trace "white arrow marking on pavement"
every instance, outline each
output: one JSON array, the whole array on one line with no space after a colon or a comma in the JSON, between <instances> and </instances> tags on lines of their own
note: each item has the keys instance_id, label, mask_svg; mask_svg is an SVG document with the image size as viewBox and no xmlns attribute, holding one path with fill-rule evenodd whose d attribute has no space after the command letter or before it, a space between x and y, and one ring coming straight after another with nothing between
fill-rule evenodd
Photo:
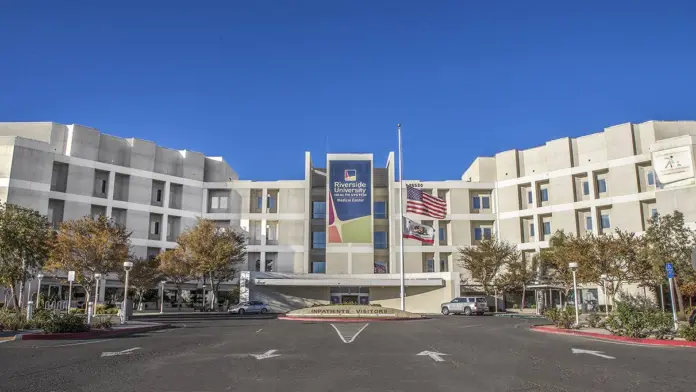
<instances>
[{"instance_id":1,"label":"white arrow marking on pavement","mask_svg":"<svg viewBox=\"0 0 696 392\"><path fill-rule=\"evenodd\" d=\"M278 351L276 350L268 350L268 351L262 354L249 354L258 360L260 360L275 357L279 357L280 355L281 354L276 354L274 353Z\"/></svg>"},{"instance_id":2,"label":"white arrow marking on pavement","mask_svg":"<svg viewBox=\"0 0 696 392\"><path fill-rule=\"evenodd\" d=\"M572 353L575 354L587 354L596 356L601 357L607 359L615 359L615 357L609 356L601 353L604 353L600 351L588 350L572 348Z\"/></svg>"},{"instance_id":3,"label":"white arrow marking on pavement","mask_svg":"<svg viewBox=\"0 0 696 392\"><path fill-rule=\"evenodd\" d=\"M431 351L423 351L416 355L421 356L428 356L435 361L440 362L444 361L444 359L440 357L447 354Z\"/></svg>"},{"instance_id":4,"label":"white arrow marking on pavement","mask_svg":"<svg viewBox=\"0 0 696 392\"><path fill-rule=\"evenodd\" d=\"M115 356L128 355L137 350L141 349L141 347L137 347L129 349L118 352L103 352L100 357L110 357Z\"/></svg>"},{"instance_id":5,"label":"white arrow marking on pavement","mask_svg":"<svg viewBox=\"0 0 696 392\"><path fill-rule=\"evenodd\" d=\"M348 323L339 324L340 327L335 326L337 325L331 324L331 325L335 330L339 336L341 340L345 343L352 343L357 337L369 324L365 324L358 329L358 327L356 324Z\"/></svg>"}]
</instances>

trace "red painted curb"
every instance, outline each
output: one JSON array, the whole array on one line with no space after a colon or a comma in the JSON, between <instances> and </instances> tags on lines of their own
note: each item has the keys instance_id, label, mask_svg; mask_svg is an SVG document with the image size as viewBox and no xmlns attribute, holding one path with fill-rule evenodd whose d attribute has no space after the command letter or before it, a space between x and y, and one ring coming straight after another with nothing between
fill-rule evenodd
<instances>
[{"instance_id":1,"label":"red painted curb","mask_svg":"<svg viewBox=\"0 0 696 392\"><path fill-rule=\"evenodd\" d=\"M320 322L342 322L349 323L366 322L377 321L381 322L392 321L403 321L422 320L427 319L426 317L420 318L410 318L400 317L380 318L375 317L355 318L342 318L310 317L300 317L280 316L276 318L279 320L303 321Z\"/></svg>"},{"instance_id":2,"label":"red painted curb","mask_svg":"<svg viewBox=\"0 0 696 392\"><path fill-rule=\"evenodd\" d=\"M98 331L94 331L74 333L33 333L17 335L22 340L45 340L78 339L93 339L107 337L125 336L137 333L146 332L168 328L171 325L165 324L160 325L118 330Z\"/></svg>"},{"instance_id":3,"label":"red painted curb","mask_svg":"<svg viewBox=\"0 0 696 392\"><path fill-rule=\"evenodd\" d=\"M600 333L586 332L571 330L563 330L555 328L540 326L531 326L530 329L541 332L559 334L593 337L598 339L620 341L642 344L660 346L685 347L696 347L696 342L673 340L663 340L647 338L636 338L621 336L601 334Z\"/></svg>"}]
</instances>

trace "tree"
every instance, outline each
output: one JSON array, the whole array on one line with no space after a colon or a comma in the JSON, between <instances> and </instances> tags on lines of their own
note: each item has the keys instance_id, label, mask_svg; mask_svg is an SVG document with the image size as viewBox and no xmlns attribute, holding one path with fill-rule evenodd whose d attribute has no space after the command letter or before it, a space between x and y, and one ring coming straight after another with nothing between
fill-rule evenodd
<instances>
[{"instance_id":1,"label":"tree","mask_svg":"<svg viewBox=\"0 0 696 392\"><path fill-rule=\"evenodd\" d=\"M566 299L573 288L573 278L572 271L569 266L569 262L577 262L576 279L578 284L587 283L593 281L592 277L596 272L587 257L589 251L587 242L572 235L565 234L562 230L558 230L551 238L549 242L549 247L541 250L541 260L546 266L546 270L547 278L552 282L564 288Z\"/></svg>"},{"instance_id":2,"label":"tree","mask_svg":"<svg viewBox=\"0 0 696 392\"><path fill-rule=\"evenodd\" d=\"M61 223L49 260L48 267L55 270L67 271L72 270L76 272L76 281L82 286L86 293L86 303L89 303L95 280L94 276L98 273L103 275L121 270L123 262L129 260L130 234L123 227L115 223L110 219L102 215L94 219L88 216L80 219Z\"/></svg>"},{"instance_id":3,"label":"tree","mask_svg":"<svg viewBox=\"0 0 696 392\"><path fill-rule=\"evenodd\" d=\"M244 234L235 230L217 227L213 221L205 219L199 219L196 225L180 235L178 239L178 244L193 263L193 269L202 279L204 283L209 279L216 299L218 296L220 284L225 281L230 281L235 277L239 264L246 260L246 238ZM211 304L211 309L214 305L214 300Z\"/></svg>"},{"instance_id":4,"label":"tree","mask_svg":"<svg viewBox=\"0 0 696 392\"><path fill-rule=\"evenodd\" d=\"M683 295L688 297L689 299L689 307L693 307L693 299L696 295L696 281L690 281L686 282L683 282L680 286L680 290Z\"/></svg>"},{"instance_id":5,"label":"tree","mask_svg":"<svg viewBox=\"0 0 696 392\"><path fill-rule=\"evenodd\" d=\"M539 267L539 257L536 253L531 259L528 259L521 257L517 260L508 264L504 272L502 273L498 283L501 288L506 291L518 289L522 290L520 309L524 309L527 286L537 278Z\"/></svg>"},{"instance_id":6,"label":"tree","mask_svg":"<svg viewBox=\"0 0 696 392\"><path fill-rule=\"evenodd\" d=\"M460 266L468 270L471 274L471 278L481 285L484 292L488 295L495 290L501 281L499 274L504 267L518 260L520 256L516 246L504 241L500 241L494 238L481 240L478 244L461 248L458 249L459 255L458 261Z\"/></svg>"},{"instance_id":7,"label":"tree","mask_svg":"<svg viewBox=\"0 0 696 392\"><path fill-rule=\"evenodd\" d=\"M47 259L50 252L51 243L54 233L52 228L46 217L31 209L10 204L0 204L0 283L10 288L13 303L16 308L20 308L24 284L29 279L33 278L42 267ZM19 284L19 296L16 290Z\"/></svg>"},{"instance_id":8,"label":"tree","mask_svg":"<svg viewBox=\"0 0 696 392\"><path fill-rule=\"evenodd\" d=\"M162 279L162 275L159 268L160 261L156 258L149 258L145 259L136 257L132 257L133 267L129 274L129 286L133 288L138 302L138 310L142 303L144 295L151 289L157 285ZM125 279L125 272L120 269L119 274L123 282Z\"/></svg>"},{"instance_id":9,"label":"tree","mask_svg":"<svg viewBox=\"0 0 696 392\"><path fill-rule=\"evenodd\" d=\"M695 280L696 273L691 266L691 255L692 249L696 244L696 232L686 227L683 214L677 210L672 214L652 217L644 234L644 246L643 255L646 259L645 263L650 266L642 273L643 283L657 286L666 284L665 264L669 262L673 264L677 283L675 288L679 309L685 318L685 309L680 287L681 282Z\"/></svg>"},{"instance_id":10,"label":"tree","mask_svg":"<svg viewBox=\"0 0 696 392\"><path fill-rule=\"evenodd\" d=\"M173 249L170 249L158 254L157 258L159 262L159 270L164 279L175 284L177 288L177 303L181 308L181 293L183 284L194 278L194 274L193 267L190 261L186 256L185 252L181 247Z\"/></svg>"}]
</instances>

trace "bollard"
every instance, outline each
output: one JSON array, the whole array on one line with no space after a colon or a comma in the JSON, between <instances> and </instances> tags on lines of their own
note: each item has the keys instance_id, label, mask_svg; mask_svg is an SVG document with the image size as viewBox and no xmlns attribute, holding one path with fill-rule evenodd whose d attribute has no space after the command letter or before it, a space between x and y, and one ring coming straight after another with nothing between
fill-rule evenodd
<instances>
[{"instance_id":1,"label":"bollard","mask_svg":"<svg viewBox=\"0 0 696 392\"><path fill-rule=\"evenodd\" d=\"M89 302L87 306L87 324L90 325L91 325L92 317L92 306L93 306L91 302Z\"/></svg>"},{"instance_id":2,"label":"bollard","mask_svg":"<svg viewBox=\"0 0 696 392\"><path fill-rule=\"evenodd\" d=\"M33 305L34 305L33 301L29 301L27 304L27 321L31 321L33 317Z\"/></svg>"}]
</instances>

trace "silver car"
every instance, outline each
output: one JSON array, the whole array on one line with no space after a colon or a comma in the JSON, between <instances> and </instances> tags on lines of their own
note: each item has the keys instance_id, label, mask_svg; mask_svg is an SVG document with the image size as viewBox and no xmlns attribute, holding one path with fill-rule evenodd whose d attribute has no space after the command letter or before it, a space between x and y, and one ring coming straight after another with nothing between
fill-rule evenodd
<instances>
[{"instance_id":1,"label":"silver car","mask_svg":"<svg viewBox=\"0 0 696 392\"><path fill-rule=\"evenodd\" d=\"M231 306L227 311L231 314L237 314L242 315L246 313L258 313L265 314L270 312L270 307L262 302L258 301L249 301L247 302L243 302L239 304Z\"/></svg>"},{"instance_id":2,"label":"silver car","mask_svg":"<svg viewBox=\"0 0 696 392\"><path fill-rule=\"evenodd\" d=\"M441 312L443 315L456 314L461 314L470 315L475 313L481 315L487 311L488 311L488 305L485 297L458 297L447 303L443 303L441 306Z\"/></svg>"}]
</instances>

